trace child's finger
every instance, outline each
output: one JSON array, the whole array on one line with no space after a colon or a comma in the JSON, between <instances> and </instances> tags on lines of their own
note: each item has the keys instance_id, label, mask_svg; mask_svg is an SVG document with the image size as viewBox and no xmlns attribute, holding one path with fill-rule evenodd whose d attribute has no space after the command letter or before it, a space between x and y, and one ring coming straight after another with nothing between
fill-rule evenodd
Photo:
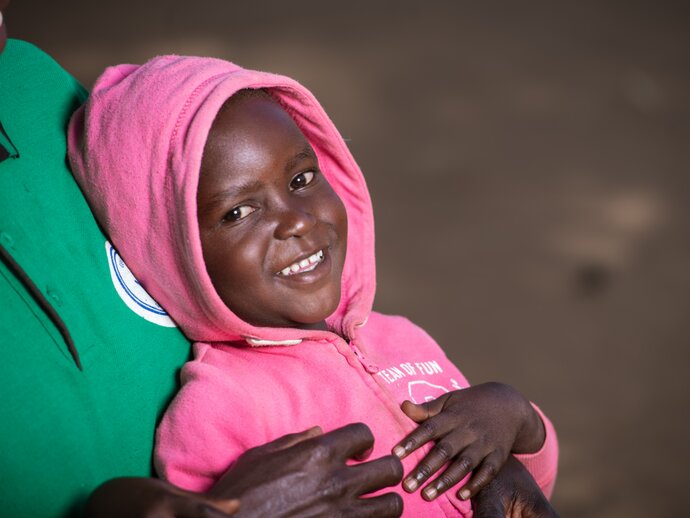
<instances>
[{"instance_id":1,"label":"child's finger","mask_svg":"<svg viewBox=\"0 0 690 518\"><path fill-rule=\"evenodd\" d=\"M505 462L506 458L498 451L494 451L483 459L468 482L459 490L458 497L464 500L466 500L474 496L496 476Z\"/></svg>"},{"instance_id":2,"label":"child's finger","mask_svg":"<svg viewBox=\"0 0 690 518\"><path fill-rule=\"evenodd\" d=\"M438 414L443 410L445 402L452 395L449 393L431 401L419 404L416 404L408 400L404 401L401 405L402 411L415 422L420 423L433 416Z\"/></svg>"},{"instance_id":3,"label":"child's finger","mask_svg":"<svg viewBox=\"0 0 690 518\"><path fill-rule=\"evenodd\" d=\"M403 482L403 488L409 492L413 492L423 485L423 483L433 475L461 451L465 445L461 443L454 444L446 440L441 440L410 473ZM471 470L471 466L467 471ZM434 486L433 482L430 486Z\"/></svg>"},{"instance_id":4,"label":"child's finger","mask_svg":"<svg viewBox=\"0 0 690 518\"><path fill-rule=\"evenodd\" d=\"M431 402L418 405L406 400L401 406L404 412L414 420L421 423L419 427L409 434L392 449L392 453L402 459L417 449L422 445L430 441L449 433L453 428L452 421L439 414L447 398L446 395ZM414 418L419 416L419 420Z\"/></svg>"},{"instance_id":5,"label":"child's finger","mask_svg":"<svg viewBox=\"0 0 690 518\"><path fill-rule=\"evenodd\" d=\"M443 434L439 428L440 423L436 420L430 419L424 422L406 437L391 450L393 454L402 459L423 445L439 437Z\"/></svg>"},{"instance_id":6,"label":"child's finger","mask_svg":"<svg viewBox=\"0 0 690 518\"><path fill-rule=\"evenodd\" d=\"M461 456L449 465L445 471L425 488L422 492L422 497L426 500L430 501L434 499L450 488L458 484L470 473L474 466L474 461L467 456Z\"/></svg>"},{"instance_id":7,"label":"child's finger","mask_svg":"<svg viewBox=\"0 0 690 518\"><path fill-rule=\"evenodd\" d=\"M430 417L428 409L422 405L415 404L408 400L405 400L401 405L401 410L409 417L415 422L420 423Z\"/></svg>"}]
</instances>

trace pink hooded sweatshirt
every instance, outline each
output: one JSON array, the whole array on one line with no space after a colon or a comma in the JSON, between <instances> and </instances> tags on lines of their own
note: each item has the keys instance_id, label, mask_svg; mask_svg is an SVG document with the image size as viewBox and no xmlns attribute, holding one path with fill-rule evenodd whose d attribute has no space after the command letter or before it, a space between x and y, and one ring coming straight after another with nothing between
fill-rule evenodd
<instances>
[{"instance_id":1,"label":"pink hooded sweatshirt","mask_svg":"<svg viewBox=\"0 0 690 518\"><path fill-rule=\"evenodd\" d=\"M241 453L285 434L320 425L325 432L352 422L366 422L376 438L372 458L388 455L395 444L418 426L399 409L405 399L420 403L469 384L428 334L402 317L387 316L371 311L375 289L374 230L372 206L364 178L339 133L311 93L290 78L244 69L220 59L160 56L141 66L125 65L108 68L98 80L89 101L73 116L69 129L69 154L74 173L97 218L134 274L194 343L194 358L181 369L182 387L158 428L155 464L160 475L185 489L207 491ZM346 206L349 229L340 305L327 321L330 331L256 327L236 317L215 292L204 264L197 220L196 195L203 149L216 114L229 97L244 88L266 88L295 121L313 147L324 175ZM555 431L545 416L546 442L537 453L518 456L548 496L556 478L558 449ZM431 503L421 499L419 491L411 495L397 488L404 500L405 516L471 516L470 502L460 501L451 489ZM406 474L430 451L431 443L403 460Z\"/></svg>"}]
</instances>

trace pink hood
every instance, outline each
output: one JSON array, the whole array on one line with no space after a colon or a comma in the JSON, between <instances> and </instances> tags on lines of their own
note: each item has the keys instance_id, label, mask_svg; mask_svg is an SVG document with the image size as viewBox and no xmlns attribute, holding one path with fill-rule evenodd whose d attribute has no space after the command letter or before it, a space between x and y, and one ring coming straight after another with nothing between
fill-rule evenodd
<instances>
[{"instance_id":1,"label":"pink hood","mask_svg":"<svg viewBox=\"0 0 690 518\"><path fill-rule=\"evenodd\" d=\"M214 118L225 101L240 89L265 87L293 118L316 152L322 171L346 206L349 226L347 256L343 273L341 301L337 310L328 320L330 328L344 336L351 336L353 327L365 321L371 310L375 288L374 229L371 202L363 176L339 133L312 94L295 81L283 76L249 70L219 59L173 56L161 56L141 65L122 65L108 68L97 81L90 98L72 117L68 132L69 156L74 174L98 220L129 267L145 288L169 313L190 339L197 341L234 341L245 337L273 342L306 338L306 332L299 329L259 328L242 321L227 308L215 291L204 265L197 221L196 195L203 149Z\"/></svg>"}]
</instances>

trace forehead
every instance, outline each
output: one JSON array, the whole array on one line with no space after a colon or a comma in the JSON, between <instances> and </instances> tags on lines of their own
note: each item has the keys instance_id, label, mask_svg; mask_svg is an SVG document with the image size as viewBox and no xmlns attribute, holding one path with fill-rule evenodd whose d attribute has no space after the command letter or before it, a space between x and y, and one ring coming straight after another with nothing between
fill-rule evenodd
<instances>
[{"instance_id":1,"label":"forehead","mask_svg":"<svg viewBox=\"0 0 690 518\"><path fill-rule=\"evenodd\" d=\"M307 139L290 116L279 103L266 93L260 90L245 90L229 99L219 111L210 130L206 146L213 146L223 145L230 142L238 147L251 145L269 147L275 147L277 152L280 148L294 144L298 141L303 144L307 144Z\"/></svg>"},{"instance_id":2,"label":"forehead","mask_svg":"<svg viewBox=\"0 0 690 518\"><path fill-rule=\"evenodd\" d=\"M204 150L202 160L201 181L221 174L227 181L229 176L248 174L266 168L274 168L281 164L306 154L315 158L314 153L306 138L290 116L272 97L261 91L233 96L223 106L216 117L210 130Z\"/></svg>"}]
</instances>

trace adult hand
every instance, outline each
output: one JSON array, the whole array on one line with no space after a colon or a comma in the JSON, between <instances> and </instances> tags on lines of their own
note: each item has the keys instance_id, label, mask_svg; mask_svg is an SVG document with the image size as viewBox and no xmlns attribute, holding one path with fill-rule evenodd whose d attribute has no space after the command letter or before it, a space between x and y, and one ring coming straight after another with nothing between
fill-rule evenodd
<instances>
[{"instance_id":1,"label":"adult hand","mask_svg":"<svg viewBox=\"0 0 690 518\"><path fill-rule=\"evenodd\" d=\"M341 517L399 517L402 512L402 499L397 493L389 493L369 498L360 498L364 495L400 483L403 474L402 465L397 457L389 456L351 466L345 464L348 459L364 460L373 447L374 437L365 424L352 424L322 435L318 428L283 437L271 443L246 451L208 494L210 496L240 500L240 508L235 517L305 517L318 516Z\"/></svg>"},{"instance_id":2,"label":"adult hand","mask_svg":"<svg viewBox=\"0 0 690 518\"><path fill-rule=\"evenodd\" d=\"M226 518L234 514L239 507L239 502L235 500L211 499L202 494L185 491L159 479L139 477L114 478L100 486L90 497L84 513L87 518L120 518L125 516L135 518Z\"/></svg>"},{"instance_id":3,"label":"adult hand","mask_svg":"<svg viewBox=\"0 0 690 518\"><path fill-rule=\"evenodd\" d=\"M369 498L360 496L400 483L403 474L402 465L397 457L390 456L351 466L345 464L348 459L363 460L372 449L374 439L368 427L362 424L352 424L325 434L317 427L300 433L287 435L265 445L251 449L244 453L206 495L184 491L157 479L137 478L124 478L108 481L94 492L87 505L86 516L94 518L127 517L170 518L273 517L277 518L322 516L345 517L399 517L402 512L402 498L393 492Z\"/></svg>"},{"instance_id":4,"label":"adult hand","mask_svg":"<svg viewBox=\"0 0 690 518\"><path fill-rule=\"evenodd\" d=\"M495 478L472 499L474 518L558 518L558 515L546 498L526 468L515 458L510 456Z\"/></svg>"}]
</instances>

